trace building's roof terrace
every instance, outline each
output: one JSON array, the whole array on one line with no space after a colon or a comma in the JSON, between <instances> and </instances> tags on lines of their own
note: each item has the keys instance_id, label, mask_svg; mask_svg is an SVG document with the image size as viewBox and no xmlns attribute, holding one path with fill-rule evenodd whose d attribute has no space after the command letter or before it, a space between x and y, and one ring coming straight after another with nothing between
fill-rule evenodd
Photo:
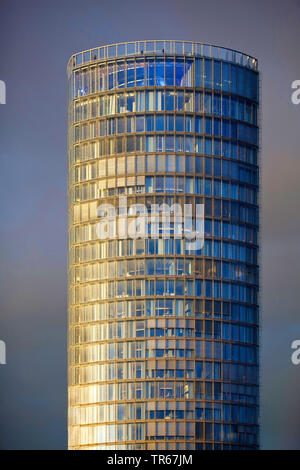
<instances>
[{"instance_id":1,"label":"building's roof terrace","mask_svg":"<svg viewBox=\"0 0 300 470\"><path fill-rule=\"evenodd\" d=\"M147 40L145 41L136 41L107 45L77 53L72 55L68 63L67 69L68 73L73 69L91 63L98 61L118 58L122 58L130 56L153 55L180 55L195 56L218 59L234 63L257 71L258 64L255 58L235 50L204 43L188 41L164 40Z\"/></svg>"}]
</instances>

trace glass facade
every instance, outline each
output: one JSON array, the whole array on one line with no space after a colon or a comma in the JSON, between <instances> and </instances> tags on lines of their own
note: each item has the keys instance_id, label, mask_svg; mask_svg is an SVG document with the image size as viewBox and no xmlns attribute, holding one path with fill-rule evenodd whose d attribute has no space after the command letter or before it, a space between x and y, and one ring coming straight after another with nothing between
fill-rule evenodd
<instances>
[{"instance_id":1,"label":"glass facade","mask_svg":"<svg viewBox=\"0 0 300 470\"><path fill-rule=\"evenodd\" d=\"M71 56L68 70L69 246L69 448L74 449L182 449L257 449L259 445L258 294L258 189L259 185L258 162L258 76L256 59L237 52L205 44L173 41L144 41L102 47ZM162 222L158 223L160 236L139 238L122 237L98 238L99 204L107 204L118 207L120 196L127 198L128 208L142 204L150 214L152 205L191 205L194 217L197 205L204 204L204 245L192 251L185 238L176 237L176 224L171 216L169 237L165 237ZM129 209L129 219L136 219Z\"/></svg>"}]
</instances>

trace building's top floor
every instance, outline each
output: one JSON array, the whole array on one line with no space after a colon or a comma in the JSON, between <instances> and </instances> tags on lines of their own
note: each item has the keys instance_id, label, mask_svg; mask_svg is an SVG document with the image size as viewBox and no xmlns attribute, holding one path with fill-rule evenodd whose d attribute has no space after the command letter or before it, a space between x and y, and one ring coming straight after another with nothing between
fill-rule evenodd
<instances>
[{"instance_id":1,"label":"building's top floor","mask_svg":"<svg viewBox=\"0 0 300 470\"><path fill-rule=\"evenodd\" d=\"M258 67L257 59L238 51L213 45L189 41L161 40L147 40L145 41L137 41L127 42L103 46L74 54L70 58L67 68L68 75L75 68L88 64L99 61L132 56L166 55L193 56L217 59L229 62L249 68L256 71Z\"/></svg>"}]
</instances>

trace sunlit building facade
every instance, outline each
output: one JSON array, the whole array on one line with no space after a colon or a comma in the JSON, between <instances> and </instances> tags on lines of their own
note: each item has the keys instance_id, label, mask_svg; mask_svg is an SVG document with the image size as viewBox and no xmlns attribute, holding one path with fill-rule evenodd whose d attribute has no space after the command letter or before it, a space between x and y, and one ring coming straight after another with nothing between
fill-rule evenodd
<instances>
[{"instance_id":1,"label":"sunlit building facade","mask_svg":"<svg viewBox=\"0 0 300 470\"><path fill-rule=\"evenodd\" d=\"M69 449L175 449L188 450L255 449L259 447L258 292L258 186L258 119L259 83L256 59L235 51L199 43L172 41L144 41L106 46L73 55L68 63L69 253ZM98 206L106 203L118 208L120 197L126 197L129 208L136 204L144 205L148 211L154 205L191 204L194 216L196 205L204 205L204 245L195 250L188 249L186 238L176 238L172 216L170 237L164 237L160 224L158 237L129 238L116 235L106 239L99 238L97 228L100 216Z\"/></svg>"}]
</instances>

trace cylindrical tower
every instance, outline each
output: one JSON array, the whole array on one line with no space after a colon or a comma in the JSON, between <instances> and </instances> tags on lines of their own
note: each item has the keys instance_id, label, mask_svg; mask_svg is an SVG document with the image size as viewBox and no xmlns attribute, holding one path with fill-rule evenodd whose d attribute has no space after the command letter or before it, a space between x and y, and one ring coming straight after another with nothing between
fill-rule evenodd
<instances>
[{"instance_id":1,"label":"cylindrical tower","mask_svg":"<svg viewBox=\"0 0 300 470\"><path fill-rule=\"evenodd\" d=\"M258 449L258 254L258 76L256 59L235 51L199 43L175 41L142 41L106 46L73 55L68 63L69 177L69 448L76 449ZM115 229L105 238L99 229L99 222L104 220L104 203L118 216L123 211L129 226L137 215L136 207L145 207L148 216L155 205L168 213L169 232L160 214L153 231L152 218L147 218L145 236L135 237ZM192 249L185 233L181 237L172 206L190 207L195 229L196 207L204 207L204 243Z\"/></svg>"}]
</instances>

